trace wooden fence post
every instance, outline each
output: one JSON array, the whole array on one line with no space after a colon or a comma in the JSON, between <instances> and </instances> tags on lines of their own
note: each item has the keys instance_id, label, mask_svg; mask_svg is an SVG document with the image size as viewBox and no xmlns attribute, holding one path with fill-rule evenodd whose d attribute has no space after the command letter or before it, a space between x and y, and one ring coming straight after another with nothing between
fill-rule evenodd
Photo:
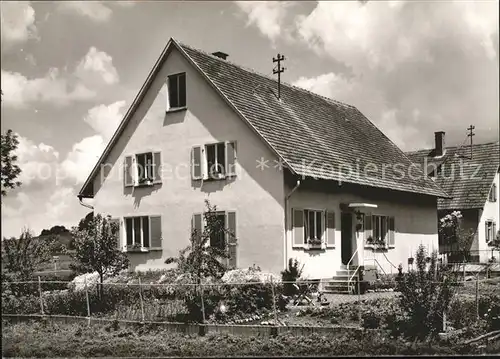
<instances>
[{"instance_id":1,"label":"wooden fence post","mask_svg":"<svg viewBox=\"0 0 500 359\"><path fill-rule=\"evenodd\" d=\"M199 280L200 288L201 305L202 313L202 323L205 324L206 320L205 314L204 297L204 289L202 281L202 280L199 276L198 282Z\"/></svg>"},{"instance_id":2,"label":"wooden fence post","mask_svg":"<svg viewBox=\"0 0 500 359\"><path fill-rule=\"evenodd\" d=\"M479 319L479 272L476 278L475 294L476 310L476 317L478 321Z\"/></svg>"},{"instance_id":3,"label":"wooden fence post","mask_svg":"<svg viewBox=\"0 0 500 359\"><path fill-rule=\"evenodd\" d=\"M39 291L40 303L42 317L44 315L43 298L41 282L41 278L42 277L38 276L38 285Z\"/></svg>"},{"instance_id":4,"label":"wooden fence post","mask_svg":"<svg viewBox=\"0 0 500 359\"><path fill-rule=\"evenodd\" d=\"M87 284L86 275L84 278L84 282L86 297L87 312L88 322L88 326L90 326L91 322L91 314L89 297Z\"/></svg>"},{"instance_id":5,"label":"wooden fence post","mask_svg":"<svg viewBox=\"0 0 500 359\"><path fill-rule=\"evenodd\" d=\"M141 279L142 278L138 277L139 291L140 300L141 312L142 323L144 323L145 319L144 310L144 304L143 300L142 289Z\"/></svg>"},{"instance_id":6,"label":"wooden fence post","mask_svg":"<svg viewBox=\"0 0 500 359\"><path fill-rule=\"evenodd\" d=\"M277 312L276 307L276 301L275 288L273 278L274 277L270 276L271 280L272 291L273 301L273 306L274 316L275 326L279 325L278 324Z\"/></svg>"}]
</instances>

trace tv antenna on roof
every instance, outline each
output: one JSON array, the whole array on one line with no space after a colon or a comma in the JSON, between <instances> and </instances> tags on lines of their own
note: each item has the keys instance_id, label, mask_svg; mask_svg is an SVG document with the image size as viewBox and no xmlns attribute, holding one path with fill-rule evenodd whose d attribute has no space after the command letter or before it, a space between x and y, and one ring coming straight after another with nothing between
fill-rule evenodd
<instances>
[{"instance_id":1,"label":"tv antenna on roof","mask_svg":"<svg viewBox=\"0 0 500 359\"><path fill-rule=\"evenodd\" d=\"M285 59L284 55L280 55L278 52L277 58L273 58L273 63L277 62L277 68L273 69L273 74L278 74L278 99L280 99L280 93L281 79L280 74L285 71L285 67L281 67L281 61L284 61Z\"/></svg>"},{"instance_id":2,"label":"tv antenna on roof","mask_svg":"<svg viewBox=\"0 0 500 359\"><path fill-rule=\"evenodd\" d=\"M472 161L473 153L473 137L475 134L474 135L473 131L475 128L476 127L471 124L467 129L469 132L470 133L466 136L470 137L470 158Z\"/></svg>"}]
</instances>

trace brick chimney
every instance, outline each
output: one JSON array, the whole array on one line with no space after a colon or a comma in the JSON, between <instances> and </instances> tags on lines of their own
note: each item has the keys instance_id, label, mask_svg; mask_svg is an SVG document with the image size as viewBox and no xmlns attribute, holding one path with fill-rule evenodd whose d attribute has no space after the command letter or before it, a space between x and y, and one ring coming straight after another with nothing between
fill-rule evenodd
<instances>
[{"instance_id":1,"label":"brick chimney","mask_svg":"<svg viewBox=\"0 0 500 359\"><path fill-rule=\"evenodd\" d=\"M212 55L220 58L224 60L226 60L226 59L229 55L223 52L219 51L212 53Z\"/></svg>"},{"instance_id":2,"label":"brick chimney","mask_svg":"<svg viewBox=\"0 0 500 359\"><path fill-rule=\"evenodd\" d=\"M434 155L435 157L442 156L444 152L445 146L445 132L443 131L437 131L439 132L435 132L435 148Z\"/></svg>"}]
</instances>

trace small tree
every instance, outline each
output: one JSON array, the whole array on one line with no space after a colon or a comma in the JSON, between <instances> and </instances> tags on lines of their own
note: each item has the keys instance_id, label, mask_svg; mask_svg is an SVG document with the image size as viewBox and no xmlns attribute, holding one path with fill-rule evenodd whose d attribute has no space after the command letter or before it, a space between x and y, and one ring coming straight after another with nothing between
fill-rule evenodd
<instances>
[{"instance_id":1,"label":"small tree","mask_svg":"<svg viewBox=\"0 0 500 359\"><path fill-rule=\"evenodd\" d=\"M227 249L214 246L210 246L210 239L217 236L224 236L228 231L224 226L224 222L216 216L217 208L211 205L208 200L205 200L206 211L203 216L206 224L200 234L195 228L191 234L190 241L190 245L180 251L178 257L171 257L166 259L165 264L176 263L179 270L183 273L189 274L196 279L198 285L201 283L201 279L208 277L221 278L227 269L225 261L228 256Z\"/></svg>"},{"instance_id":2,"label":"small tree","mask_svg":"<svg viewBox=\"0 0 500 359\"><path fill-rule=\"evenodd\" d=\"M465 264L468 260L470 256L470 249L473 242L475 234L473 230L467 230L462 227L462 215L460 211L455 211L446 215L440 219L439 226L439 234L443 242L449 251L457 253L462 259L464 272L465 270Z\"/></svg>"},{"instance_id":3,"label":"small tree","mask_svg":"<svg viewBox=\"0 0 500 359\"><path fill-rule=\"evenodd\" d=\"M14 163L17 161L17 157L14 153L17 148L19 143L17 136L13 131L9 129L5 135L1 133L1 195L4 196L6 195L8 189L12 189L21 185L21 182L17 181L16 180L21 172L21 170L17 164Z\"/></svg>"},{"instance_id":4,"label":"small tree","mask_svg":"<svg viewBox=\"0 0 500 359\"><path fill-rule=\"evenodd\" d=\"M122 270L128 268L129 262L126 254L120 251L117 244L117 238L119 230L118 225L110 220L111 218L96 214L87 229L80 230L75 227L72 232L74 239L75 253L71 255L74 262L71 266L72 269L80 273L98 272L99 277L98 295L102 297L102 285L105 275L116 275Z\"/></svg>"},{"instance_id":5,"label":"small tree","mask_svg":"<svg viewBox=\"0 0 500 359\"><path fill-rule=\"evenodd\" d=\"M52 257L53 243L51 239L46 239L42 240L38 238L34 238L31 231L27 228L24 228L19 238L2 239L2 264L6 271L14 275L22 280L28 280L37 269L42 265L50 261Z\"/></svg>"},{"instance_id":6,"label":"small tree","mask_svg":"<svg viewBox=\"0 0 500 359\"><path fill-rule=\"evenodd\" d=\"M407 321L407 334L421 339L425 337L431 338L441 331L443 322L443 313L445 313L453 297L454 293L452 289L452 284L456 279L453 272L448 271L446 267L438 263L437 252L433 252L428 260L427 253L424 246L420 245L416 253L416 269L405 273L400 270L397 279L397 289L401 294L399 303Z\"/></svg>"}]
</instances>

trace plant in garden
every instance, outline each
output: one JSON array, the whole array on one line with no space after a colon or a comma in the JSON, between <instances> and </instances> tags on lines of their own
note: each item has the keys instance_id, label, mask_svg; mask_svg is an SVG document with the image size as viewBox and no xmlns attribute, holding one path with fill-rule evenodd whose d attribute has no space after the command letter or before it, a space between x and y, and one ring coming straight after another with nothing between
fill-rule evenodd
<instances>
[{"instance_id":1,"label":"plant in garden","mask_svg":"<svg viewBox=\"0 0 500 359\"><path fill-rule=\"evenodd\" d=\"M52 256L53 244L51 239L47 239L41 240L32 236L32 232L28 229L24 228L19 238L4 238L1 245L2 253L2 264L6 271L14 275L22 280L27 280L32 276L33 272L37 270L39 266L46 263L51 260Z\"/></svg>"},{"instance_id":2,"label":"plant in garden","mask_svg":"<svg viewBox=\"0 0 500 359\"><path fill-rule=\"evenodd\" d=\"M210 238L218 236L225 236L229 231L224 226L224 222L216 215L217 211L216 206L212 206L207 199L205 202L206 210L203 215L205 223L203 230L200 232L194 228L190 238L190 245L180 251L178 257L171 257L166 259L165 264L175 263L181 272L189 274L196 279L198 284L201 283L202 278L212 277L220 279L227 269L224 259L228 258L228 254L226 250L216 246L210 246Z\"/></svg>"},{"instance_id":3,"label":"plant in garden","mask_svg":"<svg viewBox=\"0 0 500 359\"><path fill-rule=\"evenodd\" d=\"M284 295L289 296L296 295L298 291L293 282L295 282L301 277L303 269L303 264L301 268L298 260L290 258L288 263L288 267L280 273L282 277Z\"/></svg>"},{"instance_id":4,"label":"plant in garden","mask_svg":"<svg viewBox=\"0 0 500 359\"><path fill-rule=\"evenodd\" d=\"M102 285L105 275L116 275L122 270L128 268L129 262L126 254L120 251L117 244L117 237L119 232L119 228L117 223L111 221L111 218L97 214L92 219L90 224L87 229L80 230L77 228L72 229L74 240L75 251L71 256L74 261L70 266L70 268L80 273L98 272L100 281L99 290L100 296L102 293Z\"/></svg>"},{"instance_id":5,"label":"plant in garden","mask_svg":"<svg viewBox=\"0 0 500 359\"><path fill-rule=\"evenodd\" d=\"M16 163L17 159L17 155L14 154L19 144L18 137L10 128L5 134L1 134L1 171L1 195L4 196L7 194L7 190L13 189L20 186L22 183L16 180L22 171Z\"/></svg>"},{"instance_id":6,"label":"plant in garden","mask_svg":"<svg viewBox=\"0 0 500 359\"><path fill-rule=\"evenodd\" d=\"M430 263L426 263L427 252L424 246L420 245L415 255L416 263L416 270L410 270L406 273L400 272L397 278L397 290L401 293L399 303L407 321L407 334L417 338L431 338L437 335L442 328L443 322L443 315L448 309L450 303L454 295L451 284L455 281L454 274L438 263L437 254L434 250L430 257Z\"/></svg>"},{"instance_id":7,"label":"plant in garden","mask_svg":"<svg viewBox=\"0 0 500 359\"><path fill-rule=\"evenodd\" d=\"M456 252L463 260L465 269L465 263L469 257L472 243L474 239L474 231L469 229L469 230L464 229L462 225L462 215L460 211L454 211L442 217L439 222L439 226L438 230L441 242L445 245L448 251Z\"/></svg>"}]
</instances>

